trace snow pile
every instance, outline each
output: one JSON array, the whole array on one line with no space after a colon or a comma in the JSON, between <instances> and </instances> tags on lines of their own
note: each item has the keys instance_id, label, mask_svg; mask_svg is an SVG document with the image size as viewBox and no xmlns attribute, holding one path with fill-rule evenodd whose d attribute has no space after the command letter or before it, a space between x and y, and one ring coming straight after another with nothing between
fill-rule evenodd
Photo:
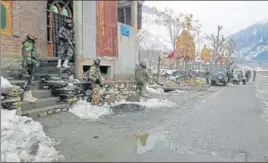
<instances>
[{"instance_id":1,"label":"snow pile","mask_svg":"<svg viewBox=\"0 0 268 163\"><path fill-rule=\"evenodd\" d=\"M116 102L110 105L105 105L101 106L91 105L92 104L84 100L81 100L75 105L71 108L70 107L69 111L81 119L89 119L96 120L106 115L110 115L114 113L110 107L112 107L123 104L135 104L146 107L147 108L156 108L167 107L171 107L175 106L175 104L167 100L159 99L153 99L145 100L143 99L139 102L127 102L123 100L118 102Z\"/></svg>"},{"instance_id":2,"label":"snow pile","mask_svg":"<svg viewBox=\"0 0 268 163\"><path fill-rule=\"evenodd\" d=\"M43 128L41 124L32 120L31 118L19 116L15 115L15 110L10 111L1 109L1 162L49 162L58 160L63 158L53 146L55 143L48 137L47 137L43 131Z\"/></svg>"},{"instance_id":3,"label":"snow pile","mask_svg":"<svg viewBox=\"0 0 268 163\"><path fill-rule=\"evenodd\" d=\"M73 113L74 114L80 118L83 119L91 119L96 120L105 115L108 115L112 113L111 109L107 105L101 106L90 105L92 104L84 100L80 100L76 105L71 108L70 108L69 112Z\"/></svg>"},{"instance_id":4,"label":"snow pile","mask_svg":"<svg viewBox=\"0 0 268 163\"><path fill-rule=\"evenodd\" d=\"M175 106L175 104L167 100L161 99L150 99L146 100L141 100L141 102L139 102L139 104L145 107L150 108L156 108L167 107L171 107Z\"/></svg>"},{"instance_id":5,"label":"snow pile","mask_svg":"<svg viewBox=\"0 0 268 163\"><path fill-rule=\"evenodd\" d=\"M6 79L1 76L1 88L8 88L12 87L11 83Z\"/></svg>"},{"instance_id":6,"label":"snow pile","mask_svg":"<svg viewBox=\"0 0 268 163\"><path fill-rule=\"evenodd\" d=\"M147 86L146 89L149 93L156 94L163 94L164 92L165 91L161 88L159 88L155 89Z\"/></svg>"},{"instance_id":7,"label":"snow pile","mask_svg":"<svg viewBox=\"0 0 268 163\"><path fill-rule=\"evenodd\" d=\"M142 99L141 100L140 102L130 102L122 101L116 102L113 104L112 105L114 106L124 104L137 104L144 107L149 108L155 108L168 107L172 107L176 105L176 104L171 102L167 100L161 99L150 99L146 100Z\"/></svg>"}]
</instances>

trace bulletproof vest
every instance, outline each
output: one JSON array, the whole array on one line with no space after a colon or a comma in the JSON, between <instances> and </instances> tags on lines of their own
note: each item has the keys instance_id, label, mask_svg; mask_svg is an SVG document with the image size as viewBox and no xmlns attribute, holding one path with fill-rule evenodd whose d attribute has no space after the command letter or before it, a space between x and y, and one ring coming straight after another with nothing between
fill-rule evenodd
<instances>
[{"instance_id":1,"label":"bulletproof vest","mask_svg":"<svg viewBox=\"0 0 268 163\"><path fill-rule=\"evenodd\" d=\"M33 51L35 50L35 44L31 41L27 39L26 40L22 42L22 48L21 49L22 57L26 56L25 55L24 47L23 47L26 42L28 42L32 44L33 46L32 52Z\"/></svg>"},{"instance_id":2,"label":"bulletproof vest","mask_svg":"<svg viewBox=\"0 0 268 163\"><path fill-rule=\"evenodd\" d=\"M74 29L69 29L65 27L62 27L63 33L65 33L70 40L71 41L73 41L74 35Z\"/></svg>"}]
</instances>

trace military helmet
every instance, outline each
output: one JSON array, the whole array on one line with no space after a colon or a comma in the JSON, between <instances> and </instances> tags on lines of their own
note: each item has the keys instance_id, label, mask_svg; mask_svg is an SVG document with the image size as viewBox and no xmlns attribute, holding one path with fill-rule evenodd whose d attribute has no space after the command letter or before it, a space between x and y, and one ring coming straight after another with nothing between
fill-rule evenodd
<instances>
[{"instance_id":1,"label":"military helmet","mask_svg":"<svg viewBox=\"0 0 268 163\"><path fill-rule=\"evenodd\" d=\"M143 61L141 61L140 64L141 67L146 68L147 66L145 62Z\"/></svg>"},{"instance_id":2,"label":"military helmet","mask_svg":"<svg viewBox=\"0 0 268 163\"><path fill-rule=\"evenodd\" d=\"M37 40L37 37L31 34L27 34L26 38L30 40L34 40L33 41Z\"/></svg>"},{"instance_id":3,"label":"military helmet","mask_svg":"<svg viewBox=\"0 0 268 163\"><path fill-rule=\"evenodd\" d=\"M101 59L97 58L95 59L94 60L94 64L96 65L100 65L100 60Z\"/></svg>"}]
</instances>

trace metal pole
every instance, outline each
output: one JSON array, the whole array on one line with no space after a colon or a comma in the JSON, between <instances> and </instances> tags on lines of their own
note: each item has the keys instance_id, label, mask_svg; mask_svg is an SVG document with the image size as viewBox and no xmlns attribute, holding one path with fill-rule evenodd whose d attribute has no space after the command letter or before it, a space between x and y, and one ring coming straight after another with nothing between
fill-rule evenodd
<instances>
[{"instance_id":1,"label":"metal pole","mask_svg":"<svg viewBox=\"0 0 268 163\"><path fill-rule=\"evenodd\" d=\"M82 40L82 25L83 27L82 20L82 9L83 1L73 1L73 6L74 20L75 38L75 44L76 42L75 51L75 74L76 78L77 78L81 80L83 79L83 73L82 69L83 69L81 64L80 63L81 58L83 54L81 53L83 52L82 47L83 49Z\"/></svg>"}]
</instances>

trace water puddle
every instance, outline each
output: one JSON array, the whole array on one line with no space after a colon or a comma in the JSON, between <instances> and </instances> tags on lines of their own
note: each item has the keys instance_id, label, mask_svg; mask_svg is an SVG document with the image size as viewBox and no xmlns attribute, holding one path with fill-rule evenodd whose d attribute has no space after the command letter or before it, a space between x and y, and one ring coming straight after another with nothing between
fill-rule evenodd
<instances>
[{"instance_id":1,"label":"water puddle","mask_svg":"<svg viewBox=\"0 0 268 163\"><path fill-rule=\"evenodd\" d=\"M136 112L141 111L145 109L145 107L139 104L133 103L124 103L120 104L110 107L111 109L114 113L127 112Z\"/></svg>"},{"instance_id":2,"label":"water puddle","mask_svg":"<svg viewBox=\"0 0 268 163\"><path fill-rule=\"evenodd\" d=\"M162 142L166 140L166 137L167 135L160 133L138 133L140 134L135 134L127 137L129 138L129 139L133 141L133 140L136 141L137 151L136 149L137 154L143 154L148 152L154 149L156 144L160 142Z\"/></svg>"}]
</instances>

